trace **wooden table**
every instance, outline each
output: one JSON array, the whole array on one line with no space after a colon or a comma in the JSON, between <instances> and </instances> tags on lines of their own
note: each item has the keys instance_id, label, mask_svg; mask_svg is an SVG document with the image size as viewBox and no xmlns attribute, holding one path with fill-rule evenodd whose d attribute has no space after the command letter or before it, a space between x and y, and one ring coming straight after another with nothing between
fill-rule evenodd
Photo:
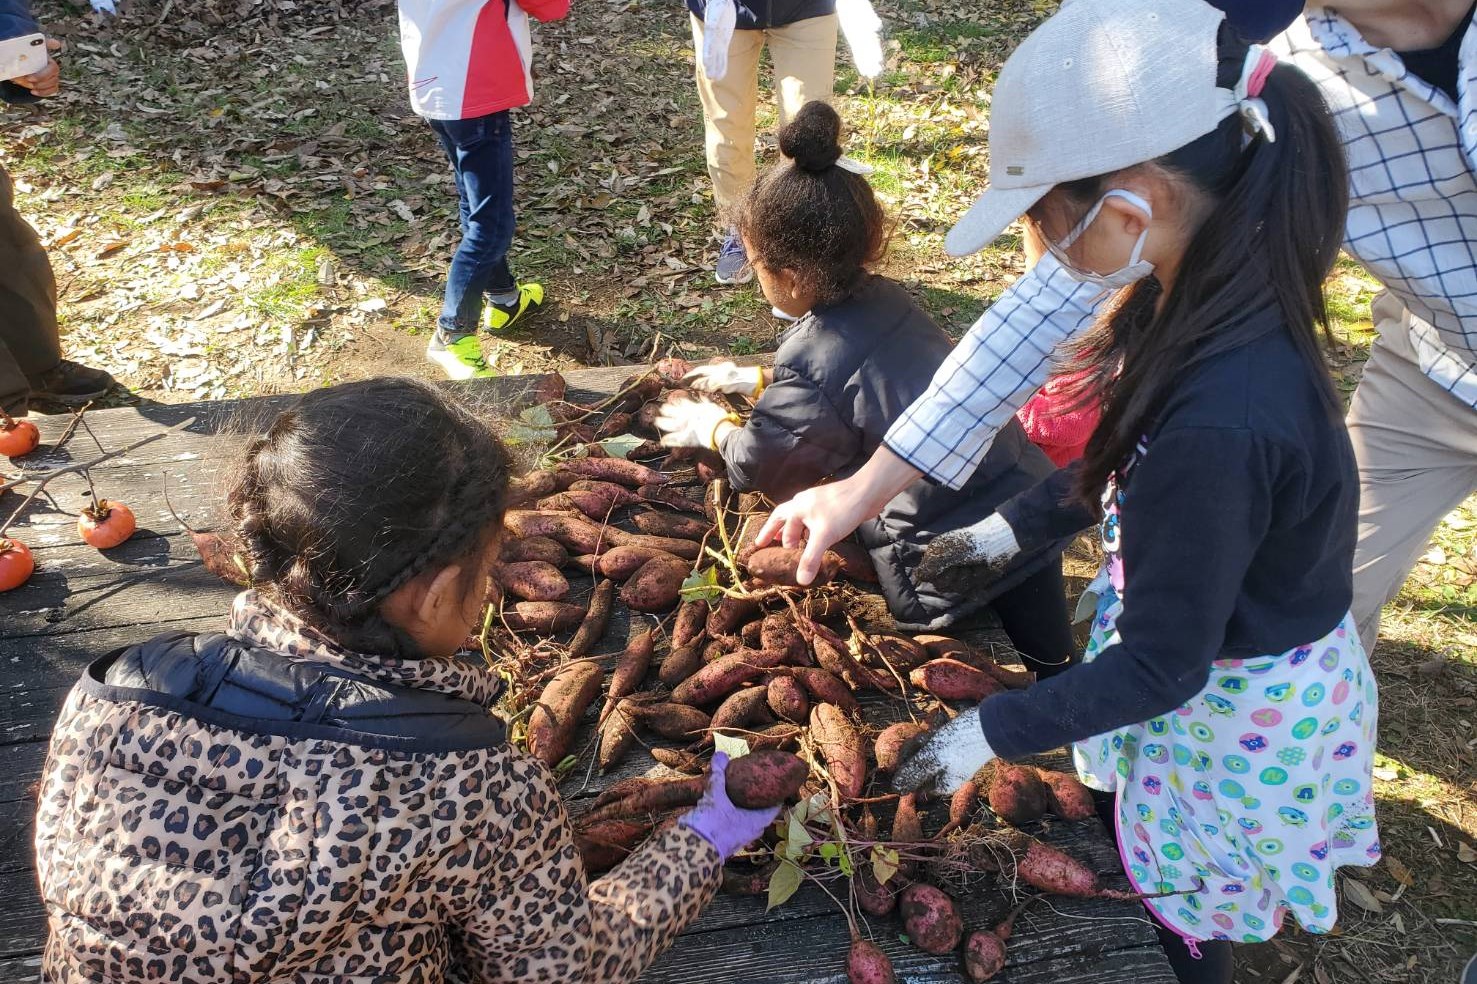
<instances>
[{"instance_id":1,"label":"wooden table","mask_svg":"<svg viewBox=\"0 0 1477 984\"><path fill-rule=\"evenodd\" d=\"M203 569L190 541L165 506L164 489L180 514L199 527L215 523L223 472L243 434L253 433L287 398L143 407L88 413L87 420L105 447L112 450L193 417L197 423L92 470L99 494L127 500L137 514L140 530L130 541L105 555L79 542L74 524L87 485L78 474L57 478L12 531L34 550L38 571L26 586L0 596L0 982L35 980L45 932L33 869L34 784L40 776L51 725L67 692L88 661L166 630L205 630L219 627L235 591ZM664 983L739 982L843 982L847 927L833 901L809 885L767 916L761 898L721 896L653 967L644 980ZM1026 912L1010 945L1011 963L998 980L1012 984L1138 981L1142 984L1173 984L1173 977L1140 905L1051 899ZM900 979L916 984L964 981L954 960L930 957L900 940L896 922L873 920L873 938L893 957ZM1120 870L1116 850L1100 825L1054 823L1037 833L1106 872ZM595 369L567 374L572 399L585 400L614 392L631 369ZM512 377L466 384L466 393L492 406L508 406L533 378ZM961 900L969 926L994 924L1010 906L1002 892L985 891ZM96 456L91 437L82 432L59 453L38 453L25 460L26 468L51 468ZM582 777L565 783L570 798L588 797L619 774L581 788ZM69 420L63 417L39 420L44 442L56 441ZM604 648L618 648L625 635L613 626ZM633 755L632 774L654 764L645 755ZM0 498L3 516L20 500L12 493Z\"/></svg>"}]
</instances>

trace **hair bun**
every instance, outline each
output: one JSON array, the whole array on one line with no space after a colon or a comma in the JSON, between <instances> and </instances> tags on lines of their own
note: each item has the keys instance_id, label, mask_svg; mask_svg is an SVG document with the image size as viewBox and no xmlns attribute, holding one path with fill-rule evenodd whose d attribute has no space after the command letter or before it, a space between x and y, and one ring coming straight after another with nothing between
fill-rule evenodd
<instances>
[{"instance_id":1,"label":"hair bun","mask_svg":"<svg viewBox=\"0 0 1477 984\"><path fill-rule=\"evenodd\" d=\"M829 104L812 100L804 105L789 124L780 131L778 139L781 152L793 161L799 169L809 172L822 172L833 166L842 155L840 144L841 118Z\"/></svg>"}]
</instances>

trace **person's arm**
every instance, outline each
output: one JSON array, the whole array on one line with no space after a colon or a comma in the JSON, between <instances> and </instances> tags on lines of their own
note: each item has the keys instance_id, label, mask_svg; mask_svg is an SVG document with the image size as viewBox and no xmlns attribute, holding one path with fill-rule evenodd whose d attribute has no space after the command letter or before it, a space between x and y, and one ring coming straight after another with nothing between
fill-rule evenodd
<instances>
[{"instance_id":1,"label":"person's arm","mask_svg":"<svg viewBox=\"0 0 1477 984\"><path fill-rule=\"evenodd\" d=\"M0 40L40 33L41 28L31 13L28 0L0 0ZM0 82L0 99L16 104L34 103L40 97L32 92L32 87L15 80Z\"/></svg>"},{"instance_id":2,"label":"person's arm","mask_svg":"<svg viewBox=\"0 0 1477 984\"><path fill-rule=\"evenodd\" d=\"M1269 528L1277 475L1276 452L1244 430L1188 428L1162 433L1135 467L1122 508L1124 610L1117 622L1119 640L1096 658L1028 688L987 699L979 710L985 738L995 755L1014 760L1169 713L1202 690L1224 642L1226 628L1252 558Z\"/></svg>"},{"instance_id":3,"label":"person's arm","mask_svg":"<svg viewBox=\"0 0 1477 984\"><path fill-rule=\"evenodd\" d=\"M1020 551L1029 552L1043 548L1064 538L1073 536L1094 525L1098 519L1098 511L1078 498L1076 492L1081 459L1049 474L1034 486L1001 503L996 511L1009 526Z\"/></svg>"},{"instance_id":4,"label":"person's arm","mask_svg":"<svg viewBox=\"0 0 1477 984\"><path fill-rule=\"evenodd\" d=\"M1057 345L1091 326L1104 295L1100 288L1076 282L1049 253L1020 278L982 315L936 373L930 387L890 428L883 444L861 470L847 480L802 492L776 510L758 538L762 545L780 536L787 547L805 544L805 552L796 574L801 584L811 583L826 549L882 510L891 499L922 475L957 490L972 476L998 432L1049 375L1051 356Z\"/></svg>"},{"instance_id":5,"label":"person's arm","mask_svg":"<svg viewBox=\"0 0 1477 984\"><path fill-rule=\"evenodd\" d=\"M776 499L787 498L798 490L828 478L857 459L861 451L860 437L813 382L782 367L764 390L743 428L735 428L719 438L719 448L735 491L760 491Z\"/></svg>"},{"instance_id":6,"label":"person's arm","mask_svg":"<svg viewBox=\"0 0 1477 984\"><path fill-rule=\"evenodd\" d=\"M588 883L565 809L548 770L530 758L518 755L510 782L520 793L509 806L513 813L500 825L505 838L487 842L488 863L475 913L458 931L468 979L486 982L572 981L585 983L634 981L715 896L721 881L722 856L706 838L681 823L655 835L608 874Z\"/></svg>"}]
</instances>

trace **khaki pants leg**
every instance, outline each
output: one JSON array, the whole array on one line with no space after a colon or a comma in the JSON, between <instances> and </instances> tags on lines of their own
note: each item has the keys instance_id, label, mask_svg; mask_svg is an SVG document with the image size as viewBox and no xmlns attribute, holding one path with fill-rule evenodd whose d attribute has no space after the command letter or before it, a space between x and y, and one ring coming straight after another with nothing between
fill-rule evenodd
<instances>
[{"instance_id":1,"label":"khaki pants leg","mask_svg":"<svg viewBox=\"0 0 1477 984\"><path fill-rule=\"evenodd\" d=\"M786 125L806 102L816 100L831 103L834 89L834 75L838 30L838 20L835 13L799 21L767 32L770 57L773 64L780 126Z\"/></svg>"},{"instance_id":2,"label":"khaki pants leg","mask_svg":"<svg viewBox=\"0 0 1477 984\"><path fill-rule=\"evenodd\" d=\"M694 15L691 19L697 61L696 82L704 112L706 160L720 219L726 223L730 212L752 185L755 177L755 115L758 98L758 70L765 32L752 30L734 30L729 50L727 71L723 79L715 82L705 76L702 63L703 22Z\"/></svg>"},{"instance_id":3,"label":"khaki pants leg","mask_svg":"<svg viewBox=\"0 0 1477 984\"><path fill-rule=\"evenodd\" d=\"M61 357L57 327L55 282L49 261L36 233L14 207L12 182L4 168L0 166L0 408L11 414L25 414L31 388L29 381L56 367Z\"/></svg>"},{"instance_id":4,"label":"khaki pants leg","mask_svg":"<svg viewBox=\"0 0 1477 984\"><path fill-rule=\"evenodd\" d=\"M1477 411L1443 391L1419 369L1407 328L1409 315L1399 301L1385 293L1375 300L1372 312L1379 334L1351 404L1347 421L1360 473L1359 529L1355 558L1353 612L1365 650L1372 652L1378 633L1380 608L1397 595L1439 521L1477 488Z\"/></svg>"}]
</instances>

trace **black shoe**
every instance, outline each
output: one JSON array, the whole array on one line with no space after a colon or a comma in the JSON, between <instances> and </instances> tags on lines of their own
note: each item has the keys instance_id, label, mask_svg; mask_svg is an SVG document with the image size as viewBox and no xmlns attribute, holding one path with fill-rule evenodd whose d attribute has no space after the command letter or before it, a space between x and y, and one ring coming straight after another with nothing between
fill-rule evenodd
<instances>
[{"instance_id":1,"label":"black shoe","mask_svg":"<svg viewBox=\"0 0 1477 984\"><path fill-rule=\"evenodd\" d=\"M51 404L66 407L77 407L104 396L115 382L109 373L64 359L55 367L31 382L32 388L30 399L34 408L44 410L40 405Z\"/></svg>"}]
</instances>

